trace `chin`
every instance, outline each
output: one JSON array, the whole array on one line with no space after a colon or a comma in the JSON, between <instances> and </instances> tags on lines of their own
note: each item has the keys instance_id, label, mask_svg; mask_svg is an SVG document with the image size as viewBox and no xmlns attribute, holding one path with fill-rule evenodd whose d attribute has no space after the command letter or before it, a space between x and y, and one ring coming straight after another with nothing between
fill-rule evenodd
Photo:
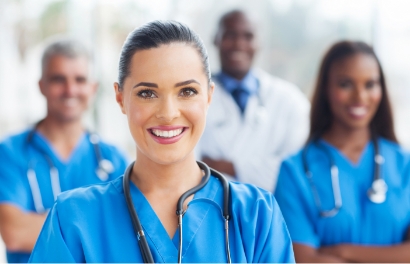
<instances>
[{"instance_id":1,"label":"chin","mask_svg":"<svg viewBox=\"0 0 410 264\"><path fill-rule=\"evenodd\" d=\"M162 155L160 156L156 156L152 158L153 161L158 164L165 165L169 165L176 164L185 160L188 157L185 155L176 155L168 156Z\"/></svg>"}]
</instances>

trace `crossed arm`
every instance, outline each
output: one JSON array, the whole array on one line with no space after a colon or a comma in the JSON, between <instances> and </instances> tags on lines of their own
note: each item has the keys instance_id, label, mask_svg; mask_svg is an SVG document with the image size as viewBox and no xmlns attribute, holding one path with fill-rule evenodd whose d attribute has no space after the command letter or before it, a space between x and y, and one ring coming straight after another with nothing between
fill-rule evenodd
<instances>
[{"instance_id":1,"label":"crossed arm","mask_svg":"<svg viewBox=\"0 0 410 264\"><path fill-rule=\"evenodd\" d=\"M9 204L0 204L0 233L5 243L6 247L9 251L14 251L31 252L35 244L46 218L46 214L37 214L33 213L25 212L16 206Z\"/></svg>"},{"instance_id":2,"label":"crossed arm","mask_svg":"<svg viewBox=\"0 0 410 264\"><path fill-rule=\"evenodd\" d=\"M318 250L312 247L296 243L293 244L296 262L363 262L371 263L393 262L410 263L410 228L407 233L406 239L403 243L389 246L364 246L349 244L341 244L333 246L320 247Z\"/></svg>"}]
</instances>

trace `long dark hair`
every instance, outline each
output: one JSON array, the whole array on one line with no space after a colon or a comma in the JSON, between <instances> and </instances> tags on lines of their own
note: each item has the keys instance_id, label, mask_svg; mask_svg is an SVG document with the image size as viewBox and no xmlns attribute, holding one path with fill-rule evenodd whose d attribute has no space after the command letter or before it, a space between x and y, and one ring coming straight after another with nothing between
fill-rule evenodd
<instances>
[{"instance_id":1,"label":"long dark hair","mask_svg":"<svg viewBox=\"0 0 410 264\"><path fill-rule=\"evenodd\" d=\"M203 43L199 36L187 26L179 22L173 21L153 21L133 30L128 36L123 45L119 62L119 67L118 84L122 90L125 78L129 75L131 59L135 53L140 50L147 50L152 48L156 48L162 45L179 42L188 44L195 48L198 52L202 60L203 68L209 83L211 76L207 52Z\"/></svg>"},{"instance_id":2,"label":"long dark hair","mask_svg":"<svg viewBox=\"0 0 410 264\"><path fill-rule=\"evenodd\" d=\"M394 131L393 119L392 114L391 105L388 97L386 83L383 71L380 63L372 47L363 42L357 41L342 41L333 45L326 53L322 61L313 96L310 117L310 128L309 141L320 138L330 127L333 121L333 115L330 107L328 95L328 86L330 69L333 63L347 57L357 54L364 54L372 56L376 61L379 67L381 90L382 88L382 97L380 103L376 112L370 123L371 134L376 137L380 136L397 143L397 140Z\"/></svg>"}]
</instances>

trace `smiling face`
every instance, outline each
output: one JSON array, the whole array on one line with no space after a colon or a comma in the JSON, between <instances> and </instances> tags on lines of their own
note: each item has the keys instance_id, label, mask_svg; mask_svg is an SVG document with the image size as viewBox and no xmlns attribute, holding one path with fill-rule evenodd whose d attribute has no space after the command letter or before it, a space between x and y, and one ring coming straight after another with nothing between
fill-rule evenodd
<instances>
[{"instance_id":1,"label":"smiling face","mask_svg":"<svg viewBox=\"0 0 410 264\"><path fill-rule=\"evenodd\" d=\"M226 17L222 24L219 32L215 40L215 45L219 48L219 52L222 70L236 79L242 79L249 71L252 65L253 59L257 49L257 45L255 35L255 30L254 26L246 15L240 12L236 12Z\"/></svg>"},{"instance_id":2,"label":"smiling face","mask_svg":"<svg viewBox=\"0 0 410 264\"><path fill-rule=\"evenodd\" d=\"M48 116L49 116L60 122L64 122L81 121L82 115L88 107L91 100L96 91L97 85L89 81L88 74L89 76L88 60L84 57L78 57L72 58L60 55L55 55L50 58L45 68L41 79L39 82L40 90L47 100L47 106Z\"/></svg>"},{"instance_id":3,"label":"smiling face","mask_svg":"<svg viewBox=\"0 0 410 264\"><path fill-rule=\"evenodd\" d=\"M331 67L329 73L328 94L330 107L334 118L333 122L348 129L355 129L368 128L379 106L382 96L382 89L380 81L380 76L379 65L373 56L364 54L356 54L334 62Z\"/></svg>"},{"instance_id":4,"label":"smiling face","mask_svg":"<svg viewBox=\"0 0 410 264\"><path fill-rule=\"evenodd\" d=\"M197 50L191 46L181 43L172 43L151 49L138 51L132 57L129 74L125 79L123 87L115 83L116 99L120 106L123 113L127 115L130 131L137 145L137 154L138 158L143 156L159 164L171 164L180 161L193 154L193 150L202 134L205 126L207 110L211 100L213 89L213 83L210 88L204 71L202 62Z\"/></svg>"}]
</instances>

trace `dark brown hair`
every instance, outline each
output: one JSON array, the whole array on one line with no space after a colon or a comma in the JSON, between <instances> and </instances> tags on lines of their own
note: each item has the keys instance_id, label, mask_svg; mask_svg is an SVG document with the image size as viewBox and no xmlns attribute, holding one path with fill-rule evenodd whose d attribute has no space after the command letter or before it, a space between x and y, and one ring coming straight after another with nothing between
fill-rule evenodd
<instances>
[{"instance_id":1,"label":"dark brown hair","mask_svg":"<svg viewBox=\"0 0 410 264\"><path fill-rule=\"evenodd\" d=\"M391 105L388 97L386 83L383 71L380 63L372 47L363 42L355 41L340 41L342 42L335 43L326 53L321 63L320 69L315 88L312 101L312 106L310 116L310 129L309 140L315 140L322 136L330 127L333 121L333 115L330 107L327 89L328 89L329 74L332 64L345 58L357 54L364 54L372 56L376 60L379 67L380 81L382 92L382 97L378 108L370 123L371 134L376 137L380 136L397 143L397 140L394 131L393 119L392 114Z\"/></svg>"}]
</instances>

